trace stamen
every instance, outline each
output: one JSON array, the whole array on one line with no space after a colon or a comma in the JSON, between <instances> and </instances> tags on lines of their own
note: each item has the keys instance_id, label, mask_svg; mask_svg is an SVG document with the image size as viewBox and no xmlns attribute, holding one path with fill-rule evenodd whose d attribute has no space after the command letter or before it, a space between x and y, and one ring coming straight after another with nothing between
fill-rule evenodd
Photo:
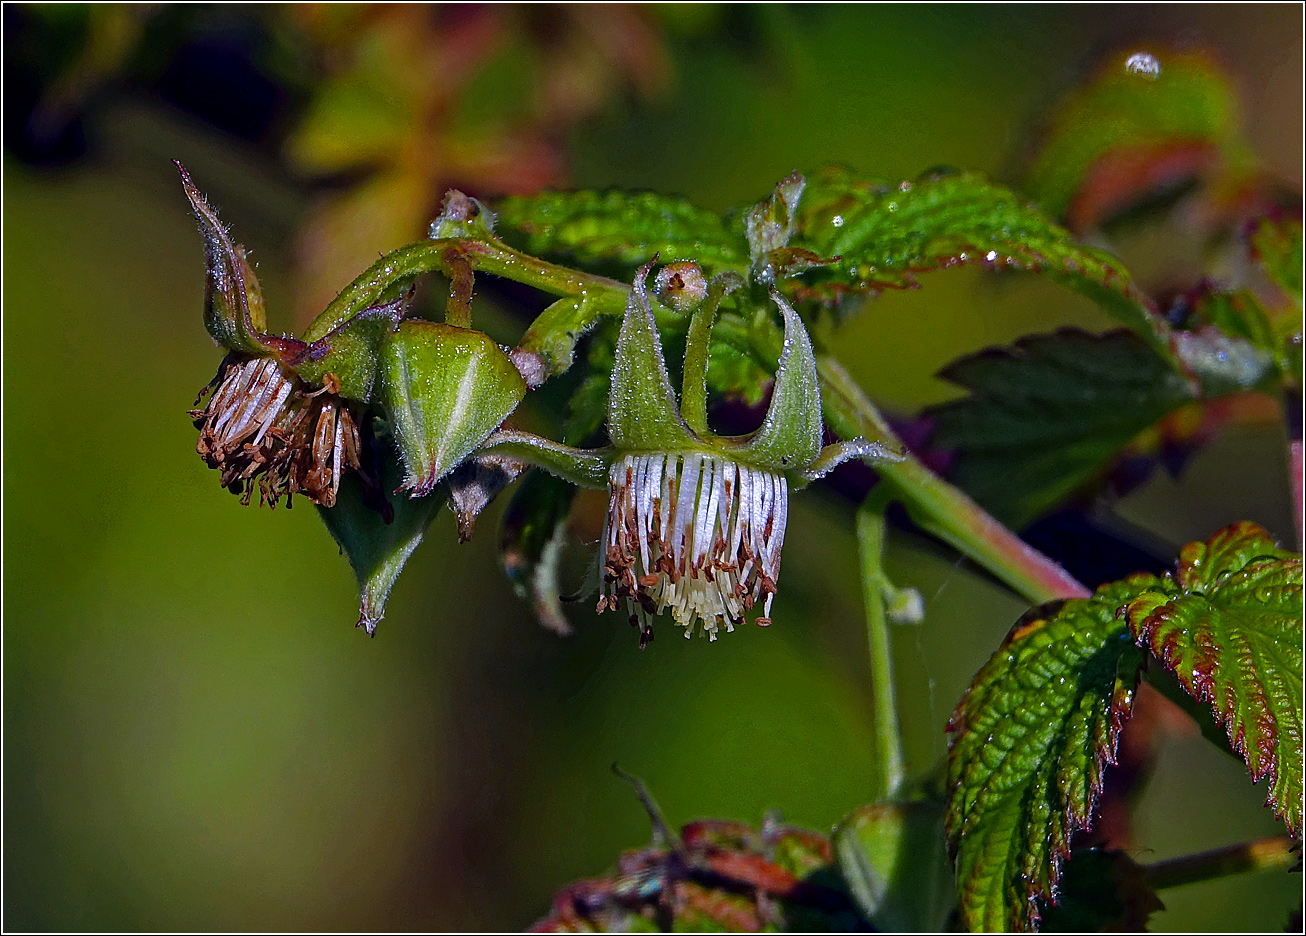
<instances>
[{"instance_id":1,"label":"stamen","mask_svg":"<svg viewBox=\"0 0 1306 936\"><path fill-rule=\"evenodd\" d=\"M621 600L643 634L649 627L649 618L667 610L690 637L697 623L712 641L721 627L732 632L754 606L761 604L766 613L757 623L768 624L787 516L787 483L781 475L742 466L722 457L693 452L623 456L610 470L610 504L603 542L599 611L615 609Z\"/></svg>"}]
</instances>

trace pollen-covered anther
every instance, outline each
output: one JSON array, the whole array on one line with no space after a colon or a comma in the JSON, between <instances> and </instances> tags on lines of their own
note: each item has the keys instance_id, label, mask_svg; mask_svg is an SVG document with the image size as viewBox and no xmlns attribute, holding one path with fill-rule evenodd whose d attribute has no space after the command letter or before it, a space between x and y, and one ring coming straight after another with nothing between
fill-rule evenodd
<instances>
[{"instance_id":1,"label":"pollen-covered anther","mask_svg":"<svg viewBox=\"0 0 1306 936\"><path fill-rule=\"evenodd\" d=\"M696 453L625 454L610 469L609 511L603 541L602 590L598 610L614 609L622 599L643 633L651 636L649 619L667 609L690 637L697 621L712 640L722 626L731 632L759 602L765 614L756 621L766 627L779 573L780 554L787 518L788 486L783 475L741 465L721 456Z\"/></svg>"},{"instance_id":2,"label":"pollen-covered anther","mask_svg":"<svg viewBox=\"0 0 1306 936\"><path fill-rule=\"evenodd\" d=\"M247 357L234 352L224 360L213 383L200 394L213 390L205 409L190 411L200 434L196 449L208 466L221 471L221 485L240 495L243 503L249 503L257 486L261 503L275 506L284 495L289 505L292 495L301 493L314 503L333 507L342 475L349 471L361 471L359 428L346 402L325 388L313 392L274 358Z\"/></svg>"}]
</instances>

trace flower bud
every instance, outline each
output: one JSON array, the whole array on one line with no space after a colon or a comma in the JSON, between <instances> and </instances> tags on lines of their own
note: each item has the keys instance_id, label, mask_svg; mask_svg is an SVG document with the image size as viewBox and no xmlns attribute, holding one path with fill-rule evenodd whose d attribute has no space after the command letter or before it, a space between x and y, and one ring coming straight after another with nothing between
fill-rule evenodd
<instances>
[{"instance_id":1,"label":"flower bud","mask_svg":"<svg viewBox=\"0 0 1306 936\"><path fill-rule=\"evenodd\" d=\"M454 467L479 447L516 407L526 392L521 374L495 342L480 331L413 319L400 321L381 348L380 397L389 417L407 473L402 488L415 497L427 495Z\"/></svg>"},{"instance_id":2,"label":"flower bud","mask_svg":"<svg viewBox=\"0 0 1306 936\"><path fill-rule=\"evenodd\" d=\"M699 306L708 295L708 282L700 266L692 262L677 262L668 264L659 271L655 279L655 292L662 301L681 314L690 312Z\"/></svg>"}]
</instances>

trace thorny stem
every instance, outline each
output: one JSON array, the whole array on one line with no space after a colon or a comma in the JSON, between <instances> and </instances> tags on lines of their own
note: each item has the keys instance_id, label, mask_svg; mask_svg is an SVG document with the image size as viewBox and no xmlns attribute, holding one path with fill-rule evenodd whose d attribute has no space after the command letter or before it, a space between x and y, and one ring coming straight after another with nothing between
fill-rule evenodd
<instances>
[{"instance_id":1,"label":"thorny stem","mask_svg":"<svg viewBox=\"0 0 1306 936\"><path fill-rule=\"evenodd\" d=\"M890 640L885 611L884 574L882 569L885 529L883 489L874 489L864 500L856 516L856 530L859 548L872 681L875 749L880 785L876 800L892 800L899 794L905 777L901 732L897 709Z\"/></svg>"},{"instance_id":2,"label":"thorny stem","mask_svg":"<svg viewBox=\"0 0 1306 936\"><path fill-rule=\"evenodd\" d=\"M1052 560L1029 546L958 489L939 478L908 452L858 386L834 358L823 355L818 358L824 415L828 424L843 438L863 437L870 441L878 441L895 450L905 450L903 461L878 463L876 467L919 526L963 552L1035 604L1062 598L1087 597L1092 593Z\"/></svg>"},{"instance_id":3,"label":"thorny stem","mask_svg":"<svg viewBox=\"0 0 1306 936\"><path fill-rule=\"evenodd\" d=\"M1280 835L1159 862L1144 867L1145 882L1156 890L1216 879L1240 873L1271 870L1289 870L1299 862L1300 855L1289 835Z\"/></svg>"}]
</instances>

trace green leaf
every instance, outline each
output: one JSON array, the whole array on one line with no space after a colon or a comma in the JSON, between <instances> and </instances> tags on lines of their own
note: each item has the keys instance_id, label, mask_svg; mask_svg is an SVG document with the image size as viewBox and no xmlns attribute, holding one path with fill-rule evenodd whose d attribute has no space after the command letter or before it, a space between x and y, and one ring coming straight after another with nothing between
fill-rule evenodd
<instances>
[{"instance_id":1,"label":"green leaf","mask_svg":"<svg viewBox=\"0 0 1306 936\"><path fill-rule=\"evenodd\" d=\"M1093 848L1075 852L1065 866L1059 888L1057 904L1045 913L1039 929L1044 932L1140 932L1146 930L1148 919L1152 913L1163 910L1164 906L1146 879L1146 870L1123 852Z\"/></svg>"},{"instance_id":2,"label":"green leaf","mask_svg":"<svg viewBox=\"0 0 1306 936\"><path fill-rule=\"evenodd\" d=\"M382 401L389 416L407 472L403 487L418 496L428 495L439 481L474 450L512 412L525 394L525 381L504 352L487 335L474 330L412 319L401 322L382 347Z\"/></svg>"},{"instance_id":3,"label":"green leaf","mask_svg":"<svg viewBox=\"0 0 1306 936\"><path fill-rule=\"evenodd\" d=\"M1121 331L1098 336L1067 328L1053 334L1027 337L1008 349L991 349L953 363L940 376L971 391L969 396L933 409L936 445L958 450L948 477L1003 522L1020 529L1101 475L1124 446L1167 414L1195 398L1187 380L1133 334Z\"/></svg>"},{"instance_id":4,"label":"green leaf","mask_svg":"<svg viewBox=\"0 0 1306 936\"><path fill-rule=\"evenodd\" d=\"M949 722L947 834L956 858L957 883L963 921L970 930L1032 930L1040 916L1039 900L1052 900L1073 833L1090 826L1106 763L1113 763L1118 733L1130 713L1143 657L1116 611L1145 590L1162 584L1153 576L1139 575L1101 587L1092 598L1049 603L1032 609L1017 622L998 651L976 676Z\"/></svg>"},{"instance_id":5,"label":"green leaf","mask_svg":"<svg viewBox=\"0 0 1306 936\"><path fill-rule=\"evenodd\" d=\"M1255 524L1244 522L1225 528L1205 542L1189 543L1182 552L1174 578L1178 591L1142 594L1128 604L1128 624L1137 638L1172 672L1189 695L1212 706L1217 721L1226 728L1232 748L1244 757L1254 783L1268 778L1267 804L1295 836L1301 832L1303 808L1303 674L1302 561L1299 555L1279 549L1267 531Z\"/></svg>"},{"instance_id":6,"label":"green leaf","mask_svg":"<svg viewBox=\"0 0 1306 936\"><path fill-rule=\"evenodd\" d=\"M888 932L921 932L942 931L955 904L952 883L952 872L945 847L942 806L937 802L924 801L907 803L879 803L857 809L837 826L831 840L843 879L862 913L877 930Z\"/></svg>"},{"instance_id":7,"label":"green leaf","mask_svg":"<svg viewBox=\"0 0 1306 936\"><path fill-rule=\"evenodd\" d=\"M546 192L534 196L506 198L498 203L498 233L507 243L533 255L587 264L609 260L632 270L659 255L662 263L689 259L715 271L729 269L744 271L748 268L748 244L741 232L729 227L719 215L697 208L683 199L647 193L581 191L569 193Z\"/></svg>"},{"instance_id":8,"label":"green leaf","mask_svg":"<svg viewBox=\"0 0 1306 936\"><path fill-rule=\"evenodd\" d=\"M1235 161L1247 159L1238 135L1237 99L1228 77L1204 54L1173 52L1159 55L1160 73L1154 77L1127 67L1124 56L1113 57L1091 81L1064 97L1050 120L1026 178L1025 190L1053 216L1069 218L1072 227L1080 231L1119 211L1148 192L1172 186L1204 170L1222 154Z\"/></svg>"},{"instance_id":9,"label":"green leaf","mask_svg":"<svg viewBox=\"0 0 1306 936\"><path fill-rule=\"evenodd\" d=\"M393 497L387 494L399 484L403 473L397 455L389 445L380 443L382 451L379 489L369 492L355 473L342 477L335 506L328 508L318 507L320 516L350 562L360 586L359 625L371 635L383 617L388 596L403 567L448 496L443 486L428 496L415 499Z\"/></svg>"},{"instance_id":10,"label":"green leaf","mask_svg":"<svg viewBox=\"0 0 1306 936\"><path fill-rule=\"evenodd\" d=\"M832 302L845 295L914 286L918 273L970 263L1044 273L1081 292L1150 340L1161 334L1164 326L1154 317L1149 300L1133 284L1124 267L1110 254L1077 244L1065 229L1008 189L970 173L933 172L913 182L889 185L856 177L847 170L832 167L810 178L797 213L797 228L791 244L840 261L810 271L795 288L800 297Z\"/></svg>"},{"instance_id":11,"label":"green leaf","mask_svg":"<svg viewBox=\"0 0 1306 936\"><path fill-rule=\"evenodd\" d=\"M562 610L560 601L559 564L561 550L566 538L566 524L575 495L575 488L566 482L537 469L529 473L522 481L505 511L500 539L501 556L504 570L516 594L531 604L542 626L564 637L572 631Z\"/></svg>"}]
</instances>

